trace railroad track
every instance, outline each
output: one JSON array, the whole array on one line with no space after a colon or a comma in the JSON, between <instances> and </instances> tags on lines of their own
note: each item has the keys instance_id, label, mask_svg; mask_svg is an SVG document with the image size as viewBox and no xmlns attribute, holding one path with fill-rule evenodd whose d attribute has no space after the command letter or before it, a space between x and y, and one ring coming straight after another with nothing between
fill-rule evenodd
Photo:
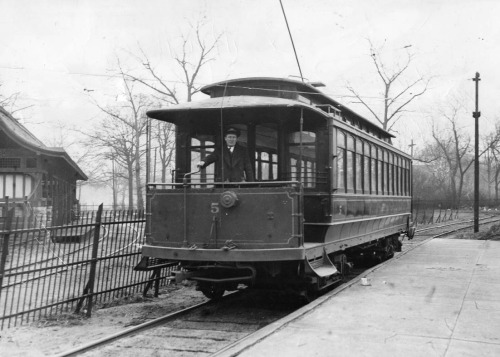
<instances>
[{"instance_id":1,"label":"railroad track","mask_svg":"<svg viewBox=\"0 0 500 357\"><path fill-rule=\"evenodd\" d=\"M418 237L435 237L433 238L441 237L455 233L461 231L472 229L473 227L474 219L469 219L471 220L458 221L441 224L433 225L423 228L418 228L416 232ZM486 226L500 222L500 217L497 215L489 215L489 216L480 218L478 223L482 226Z\"/></svg>"},{"instance_id":2,"label":"railroad track","mask_svg":"<svg viewBox=\"0 0 500 357\"><path fill-rule=\"evenodd\" d=\"M469 230L472 232L474 220L469 218L468 220L456 221L432 225L420 228L417 228L414 238L411 240L404 239L403 244L403 252L410 250L428 240L435 238L442 238L463 231ZM487 226L493 224L498 224L500 221L500 217L497 215L489 215L479 219L480 227ZM486 229L482 228L483 232Z\"/></svg>"},{"instance_id":3,"label":"railroad track","mask_svg":"<svg viewBox=\"0 0 500 357\"><path fill-rule=\"evenodd\" d=\"M207 356L217 352L229 346L291 313L304 305L304 300L298 296L276 291L265 291L254 289L246 289L233 293L227 294L219 301L208 301L168 315L140 324L104 338L56 355L60 357L75 356L118 356L122 357L143 355L166 356ZM355 269L348 276L349 281L340 285L353 283L359 275L364 273L366 269Z\"/></svg>"},{"instance_id":4,"label":"railroad track","mask_svg":"<svg viewBox=\"0 0 500 357\"><path fill-rule=\"evenodd\" d=\"M227 294L219 301L207 301L133 327L58 355L58 357L77 356L118 356L122 357L142 355L167 356L208 356L222 350L268 325L288 315L304 305L304 299L296 295L290 295L284 292L249 289ZM360 276L365 274L374 267L366 265L352 270L344 283L339 284L335 288L347 287L357 282Z\"/></svg>"},{"instance_id":5,"label":"railroad track","mask_svg":"<svg viewBox=\"0 0 500 357\"><path fill-rule=\"evenodd\" d=\"M149 321L58 355L60 357L81 355L89 357L94 356L118 356L122 357L142 355L167 356L207 356L217 352L296 310L303 305L299 303L299 299L275 292L265 292L257 290L244 290L226 295L219 301L208 301ZM418 229L413 240L405 241L403 245L403 254L430 239L447 235L473 227L473 220L453 222ZM360 277L377 268L377 266L365 266L353 270L349 275L346 282L340 285L347 287L357 282ZM481 224L490 224L500 222L500 217L494 216L481 219Z\"/></svg>"},{"instance_id":6,"label":"railroad track","mask_svg":"<svg viewBox=\"0 0 500 357\"><path fill-rule=\"evenodd\" d=\"M208 301L168 315L141 324L102 339L60 354L57 356L118 356L122 357L143 355L166 356L200 356L209 355L243 338L265 326L289 314L298 307L297 299L292 300L288 303L280 296L252 290L248 291L244 290L225 295L220 301Z\"/></svg>"}]
</instances>

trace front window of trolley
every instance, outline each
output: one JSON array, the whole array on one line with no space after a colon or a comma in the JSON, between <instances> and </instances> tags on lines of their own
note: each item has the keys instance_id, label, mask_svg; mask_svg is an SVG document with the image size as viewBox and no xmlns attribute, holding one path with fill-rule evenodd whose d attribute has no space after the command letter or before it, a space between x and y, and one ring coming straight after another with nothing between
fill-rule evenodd
<instances>
[{"instance_id":1,"label":"front window of trolley","mask_svg":"<svg viewBox=\"0 0 500 357\"><path fill-rule=\"evenodd\" d=\"M215 150L200 161L196 165L198 169L202 170L214 163L216 168L215 179L216 182L250 182L254 181L254 172L252 163L246 146L239 142L239 138L241 134L240 130L234 127L229 127L224 132L224 141L219 148Z\"/></svg>"}]
</instances>

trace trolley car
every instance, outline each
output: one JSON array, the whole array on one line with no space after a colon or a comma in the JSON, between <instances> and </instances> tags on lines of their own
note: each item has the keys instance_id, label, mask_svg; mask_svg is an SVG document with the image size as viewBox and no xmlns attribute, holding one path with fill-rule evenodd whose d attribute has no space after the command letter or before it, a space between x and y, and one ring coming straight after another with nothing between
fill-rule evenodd
<instances>
[{"instance_id":1,"label":"trolley car","mask_svg":"<svg viewBox=\"0 0 500 357\"><path fill-rule=\"evenodd\" d=\"M354 256L388 259L401 249L403 235L412 235L411 212L411 157L391 145L393 136L318 90L319 83L306 83L289 79L265 78L245 78L216 83L202 88L208 99L148 112L148 117L176 124L175 176L172 183L148 183L146 243L142 248L145 257L178 261L180 266L175 278L196 280L198 289L211 298L218 298L227 290L234 290L240 285L296 290L303 293L321 290L341 280ZM223 132L228 126L240 130L239 144L247 148L256 180L252 182L215 182L220 162L199 171L196 164L223 144Z\"/></svg>"}]
</instances>

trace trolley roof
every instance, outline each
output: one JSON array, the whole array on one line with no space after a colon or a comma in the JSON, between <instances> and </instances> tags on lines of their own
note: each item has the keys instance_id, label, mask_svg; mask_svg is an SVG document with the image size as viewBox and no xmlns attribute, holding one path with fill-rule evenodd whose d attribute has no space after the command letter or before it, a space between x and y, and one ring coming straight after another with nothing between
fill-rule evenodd
<instances>
[{"instance_id":1,"label":"trolley roof","mask_svg":"<svg viewBox=\"0 0 500 357\"><path fill-rule=\"evenodd\" d=\"M147 112L149 117L178 124L186 120L203 120L197 117L202 111L206 120L212 115L229 114L230 112L237 113L243 109L250 112L258 112L260 118L275 118L279 114L278 109L286 116L286 109L296 108L305 108L309 114L315 113L322 117L330 116L328 110L336 112L346 121L358 124L353 124L362 130L373 133L378 137L389 142L394 135L384 130L375 124L326 95L310 84L295 80L289 79L265 77L251 77L218 82L201 88L201 92L210 95L210 99L179 104L174 106Z\"/></svg>"},{"instance_id":2,"label":"trolley roof","mask_svg":"<svg viewBox=\"0 0 500 357\"><path fill-rule=\"evenodd\" d=\"M194 102L190 102L163 109L153 110L147 113L149 117L169 122L174 124L178 124L190 122L201 127L206 125L210 125L215 121L220 120L221 114L226 124L236 123L247 119L251 114L253 122L275 122L280 121L285 122L293 116L289 115L294 112L298 114L301 109L304 109L303 114L309 121L324 120L330 116L322 110L316 107L294 100L271 97L243 96L232 96L228 97L222 97L212 98Z\"/></svg>"},{"instance_id":3,"label":"trolley roof","mask_svg":"<svg viewBox=\"0 0 500 357\"><path fill-rule=\"evenodd\" d=\"M312 103L316 105L321 104L328 104L350 117L353 117L362 122L364 126L369 127L372 131L376 131L382 135L391 138L395 136L337 101L328 96L315 87L323 84L313 83L308 83L287 78L259 77L248 77L223 81L208 85L201 88L201 92L210 95L211 97L220 96L230 88L236 88L252 90L255 89L269 90L268 85L290 85L296 87L296 92L310 99Z\"/></svg>"}]
</instances>

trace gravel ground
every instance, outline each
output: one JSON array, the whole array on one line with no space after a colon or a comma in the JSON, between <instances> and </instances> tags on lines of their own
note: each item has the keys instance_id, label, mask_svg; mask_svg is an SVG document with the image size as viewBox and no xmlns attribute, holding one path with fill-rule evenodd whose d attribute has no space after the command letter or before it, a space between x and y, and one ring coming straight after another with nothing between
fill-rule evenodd
<instances>
[{"instance_id":1,"label":"gravel ground","mask_svg":"<svg viewBox=\"0 0 500 357\"><path fill-rule=\"evenodd\" d=\"M51 356L118 332L128 327L159 317L176 310L206 301L205 297L199 291L195 291L194 285L177 285L163 288L158 298L137 296L120 302L120 304L110 307L96 309L93 313L91 319L72 314L61 315L51 319L34 322L29 325L6 329L0 332L0 357Z\"/></svg>"}]
</instances>

